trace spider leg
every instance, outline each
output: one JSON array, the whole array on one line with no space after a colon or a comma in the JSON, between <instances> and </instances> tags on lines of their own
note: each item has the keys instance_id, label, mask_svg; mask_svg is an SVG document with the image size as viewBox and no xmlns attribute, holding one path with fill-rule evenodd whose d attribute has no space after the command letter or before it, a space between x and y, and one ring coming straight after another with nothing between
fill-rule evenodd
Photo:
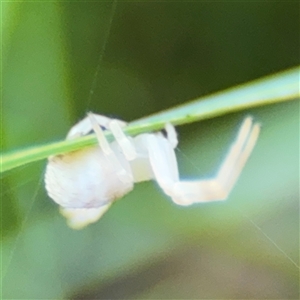
<instances>
[{"instance_id":1,"label":"spider leg","mask_svg":"<svg viewBox=\"0 0 300 300\"><path fill-rule=\"evenodd\" d=\"M73 139L87 134L91 131L94 131L98 140L99 145L109 161L114 164L117 174L120 179L125 182L132 181L133 179L132 175L130 174L122 167L105 136L104 132L102 128L109 129L112 133L123 152L127 160L133 160L136 156L135 149L133 145L130 141L128 137L126 137L122 130L122 127L126 126L126 122L119 120L115 120L104 116L91 113L88 113L87 117L82 120L73 126L67 135L67 139Z\"/></svg>"},{"instance_id":2,"label":"spider leg","mask_svg":"<svg viewBox=\"0 0 300 300\"><path fill-rule=\"evenodd\" d=\"M117 157L106 138L104 132L96 118L94 114L90 113L89 112L88 117L91 125L96 135L99 144L108 161L114 165L117 175L122 182L132 182L133 178L132 174L128 173L126 170L119 161Z\"/></svg>"},{"instance_id":3,"label":"spider leg","mask_svg":"<svg viewBox=\"0 0 300 300\"><path fill-rule=\"evenodd\" d=\"M115 119L108 118L108 117L91 113L88 113L87 117L72 127L68 134L67 138L72 138L88 134L92 130L97 131L97 135L100 139L99 141L102 146L101 147L105 153L110 153L110 147L103 132L102 128L110 130L115 139L121 148L127 160L130 161L135 159L137 155L133 144L130 138L126 136L122 129L127 123L123 121Z\"/></svg>"},{"instance_id":4,"label":"spider leg","mask_svg":"<svg viewBox=\"0 0 300 300\"><path fill-rule=\"evenodd\" d=\"M87 117L75 124L69 131L67 135L67 139L71 139L86 135L87 134L94 128L91 126L91 122L89 117L87 115ZM92 114L97 123L101 126L107 130L109 126L108 126L112 119L102 115ZM121 126L125 126L126 124L127 123L120 120L118 120L118 122Z\"/></svg>"},{"instance_id":5,"label":"spider leg","mask_svg":"<svg viewBox=\"0 0 300 300\"><path fill-rule=\"evenodd\" d=\"M145 137L146 138L145 143L148 150L149 158L150 163L154 174L155 179L166 194L172 197L173 193L173 187L176 182L179 182L179 175L177 161L174 150L171 143L159 133L155 135L152 134Z\"/></svg>"},{"instance_id":6,"label":"spider leg","mask_svg":"<svg viewBox=\"0 0 300 300\"><path fill-rule=\"evenodd\" d=\"M167 134L167 138L171 144L174 149L176 148L178 144L178 140L177 135L175 128L171 123L167 123L165 126L165 129Z\"/></svg>"},{"instance_id":7,"label":"spider leg","mask_svg":"<svg viewBox=\"0 0 300 300\"><path fill-rule=\"evenodd\" d=\"M259 135L260 130L260 126L258 123L254 124L251 117L247 117L244 121L240 129L236 140L233 144L226 157L218 172L216 179L222 185L226 186L227 190L227 195L229 194L241 173L255 145Z\"/></svg>"},{"instance_id":8,"label":"spider leg","mask_svg":"<svg viewBox=\"0 0 300 300\"><path fill-rule=\"evenodd\" d=\"M94 131L95 133L100 147L107 158L107 159L114 167L116 171L117 176L124 182L132 182L133 178L131 174L126 171L117 158L105 136L102 126L107 130L112 119L108 118L108 117L91 113L88 113L88 116L73 126L70 130L67 135L67 139L73 139L87 134L91 131ZM118 120L119 127L126 125L126 122Z\"/></svg>"},{"instance_id":9,"label":"spider leg","mask_svg":"<svg viewBox=\"0 0 300 300\"><path fill-rule=\"evenodd\" d=\"M67 220L68 225L73 229L81 229L86 226L99 220L103 215L109 208L112 204L110 203L97 208L66 208L60 207L60 212Z\"/></svg>"},{"instance_id":10,"label":"spider leg","mask_svg":"<svg viewBox=\"0 0 300 300\"><path fill-rule=\"evenodd\" d=\"M117 142L121 148L125 156L128 161L134 160L137 156L136 150L133 143L130 138L126 136L122 129L122 127L124 127L122 123L121 124L119 120L114 119L109 122L108 126L114 137Z\"/></svg>"},{"instance_id":11,"label":"spider leg","mask_svg":"<svg viewBox=\"0 0 300 300\"><path fill-rule=\"evenodd\" d=\"M171 197L174 202L180 205L188 205L199 202L205 202L223 200L227 198L238 178L243 168L253 149L259 134L260 126L257 124L252 125L252 120L249 116L244 121L236 139L229 151L215 178L205 180L187 181L180 181L178 177L178 169L175 154L170 144L165 143L154 136L148 138L148 147L150 162L152 166L155 177L158 183L167 195Z\"/></svg>"}]
</instances>

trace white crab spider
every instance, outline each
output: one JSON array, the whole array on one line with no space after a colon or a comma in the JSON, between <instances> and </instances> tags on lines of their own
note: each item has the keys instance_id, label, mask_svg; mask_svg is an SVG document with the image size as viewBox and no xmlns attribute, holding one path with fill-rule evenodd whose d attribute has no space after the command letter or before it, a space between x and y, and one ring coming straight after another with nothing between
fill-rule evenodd
<instances>
[{"instance_id":1,"label":"white crab spider","mask_svg":"<svg viewBox=\"0 0 300 300\"><path fill-rule=\"evenodd\" d=\"M189 181L180 181L179 176L177 162L174 150L178 143L175 128L170 124L165 124L166 138L161 132L140 134L134 137L126 136L122 129L127 124L122 121L108 118L104 116L89 113L87 117L72 127L66 138L71 139L88 134L91 130L95 132L99 145L68 153L49 157L45 175L46 188L49 195L54 201L60 205L60 211L67 219L70 227L78 229L98 220L115 200L123 196L133 189L134 183L154 179L162 189L176 204L186 206L194 203L225 200L228 196L239 176L255 144L261 127L257 124L253 124L251 116L245 119L240 129L236 139L233 143L216 176L210 179ZM116 140L109 143L104 134L104 130L110 130Z\"/></svg>"}]
</instances>

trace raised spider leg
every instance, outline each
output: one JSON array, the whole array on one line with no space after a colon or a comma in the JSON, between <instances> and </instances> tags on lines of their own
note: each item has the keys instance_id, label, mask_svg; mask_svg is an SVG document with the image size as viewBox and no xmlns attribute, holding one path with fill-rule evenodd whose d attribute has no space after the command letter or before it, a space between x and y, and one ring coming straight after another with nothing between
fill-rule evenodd
<instances>
[{"instance_id":1,"label":"raised spider leg","mask_svg":"<svg viewBox=\"0 0 300 300\"><path fill-rule=\"evenodd\" d=\"M176 188L174 190L178 189L178 194L182 193L178 204L187 205L197 202L204 202L211 201L226 200L241 172L255 145L259 134L260 128L259 124L252 125L252 117L247 117L244 121L240 129L237 137L230 149L222 164L216 177L212 179L192 182L182 182L175 184ZM183 194L186 193L186 196Z\"/></svg>"},{"instance_id":2,"label":"raised spider leg","mask_svg":"<svg viewBox=\"0 0 300 300\"><path fill-rule=\"evenodd\" d=\"M248 159L256 143L260 130L260 125L256 123L257 124L252 125L253 121L251 117L247 117L241 127L236 140L230 149L228 154L219 170L216 180L221 184L227 187L227 195L229 194L238 178Z\"/></svg>"},{"instance_id":3,"label":"raised spider leg","mask_svg":"<svg viewBox=\"0 0 300 300\"><path fill-rule=\"evenodd\" d=\"M177 164L174 152L168 145L154 136L148 138L147 144L149 153L150 160L156 180L166 194L170 196L174 202L180 205L188 205L199 202L203 202L223 200L227 198L252 151L259 134L260 127L257 123L252 126L252 119L249 117L244 120L236 140L230 149L216 177L212 179L192 181L179 181Z\"/></svg>"}]
</instances>

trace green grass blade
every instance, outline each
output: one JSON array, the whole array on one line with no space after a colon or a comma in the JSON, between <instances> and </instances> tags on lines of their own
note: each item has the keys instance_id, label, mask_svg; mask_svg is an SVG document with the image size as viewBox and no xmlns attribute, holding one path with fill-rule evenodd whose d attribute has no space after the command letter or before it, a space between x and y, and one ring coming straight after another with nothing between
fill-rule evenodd
<instances>
[{"instance_id":1,"label":"green grass blade","mask_svg":"<svg viewBox=\"0 0 300 300\"><path fill-rule=\"evenodd\" d=\"M165 123L169 122L175 125L185 124L222 115L233 112L274 103L292 100L299 100L300 95L299 90L299 82L300 66L292 69L238 86L224 91L200 98L185 104L130 123L126 130L127 133L132 135L144 132L148 132L163 128ZM71 151L77 150L86 146L96 144L96 137L92 134L84 137L69 141L63 141L34 147L11 152L1 155L1 173L25 164L46 158L51 155L55 155Z\"/></svg>"}]
</instances>

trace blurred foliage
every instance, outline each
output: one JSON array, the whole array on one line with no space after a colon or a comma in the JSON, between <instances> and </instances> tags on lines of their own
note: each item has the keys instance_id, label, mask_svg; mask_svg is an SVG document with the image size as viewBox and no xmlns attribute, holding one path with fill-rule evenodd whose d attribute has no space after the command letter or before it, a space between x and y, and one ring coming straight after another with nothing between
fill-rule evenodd
<instances>
[{"instance_id":1,"label":"blurred foliage","mask_svg":"<svg viewBox=\"0 0 300 300\"><path fill-rule=\"evenodd\" d=\"M2 296L6 299L114 299L118 298L135 299L268 298L299 299L299 102L295 101L250 110L183 126L178 128L180 143L178 155L182 177L206 176L214 173L245 114L252 114L262 125L262 133L254 152L229 200L223 203L201 204L186 208L175 206L153 183L143 183L136 186L135 190L116 203L99 222L81 231L73 231L66 226L55 205L46 195L43 185L44 161L13 170L3 175L1 187L2 213ZM1 137L3 150L13 149L62 139L69 127L85 115L89 110L130 121L185 102L191 99L295 66L299 64L299 2L121 2L117 4L96 83L92 89L99 58L111 19L112 2L24 2L2 2L2 124Z\"/></svg>"}]
</instances>

